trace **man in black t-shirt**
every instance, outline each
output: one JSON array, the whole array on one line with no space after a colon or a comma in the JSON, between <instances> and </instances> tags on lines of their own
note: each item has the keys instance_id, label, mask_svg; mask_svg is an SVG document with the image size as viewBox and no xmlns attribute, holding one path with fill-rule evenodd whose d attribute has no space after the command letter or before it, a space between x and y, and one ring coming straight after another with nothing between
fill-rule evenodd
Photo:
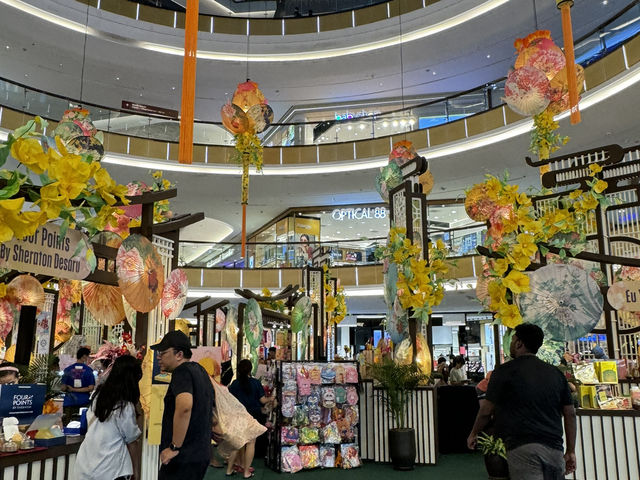
<instances>
[{"instance_id":1,"label":"man in black t-shirt","mask_svg":"<svg viewBox=\"0 0 640 480\"><path fill-rule=\"evenodd\" d=\"M157 352L161 370L172 373L172 379L165 397L160 448L160 458L162 465L157 479L161 480L178 479L185 480L202 480L206 473L210 458L212 423L212 415L214 403L214 391L208 374L199 364L190 361L192 355L190 342L187 336L178 330L166 333L161 342L150 347Z\"/></svg>"},{"instance_id":2,"label":"man in black t-shirt","mask_svg":"<svg viewBox=\"0 0 640 480\"><path fill-rule=\"evenodd\" d=\"M510 477L519 480L560 480L575 470L576 461L575 452L576 423L575 412L567 380L557 368L538 359L535 355L543 342L544 334L538 326L525 322L515 328L510 347L511 360L495 369L488 384L486 399L482 400L476 421L467 441L469 449L475 449L478 435L494 415L497 435L503 439L506 445ZM567 443L565 453L563 457L563 419Z\"/></svg>"}]
</instances>

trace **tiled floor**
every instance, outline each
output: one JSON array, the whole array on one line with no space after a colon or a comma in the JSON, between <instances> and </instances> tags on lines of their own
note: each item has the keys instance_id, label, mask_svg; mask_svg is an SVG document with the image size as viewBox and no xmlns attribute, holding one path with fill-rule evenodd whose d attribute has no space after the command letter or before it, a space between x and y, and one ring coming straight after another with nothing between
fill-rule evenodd
<instances>
[{"instance_id":1,"label":"tiled floor","mask_svg":"<svg viewBox=\"0 0 640 480\"><path fill-rule=\"evenodd\" d=\"M366 462L362 468L350 470L337 470L333 469L305 471L295 474L296 480L337 480L337 476L342 480L388 480L401 479L405 480L421 478L427 480L486 480L487 476L482 457L478 454L449 454L440 456L437 466L425 466L419 467L409 472L394 471L391 465ZM262 461L254 460L254 467L256 468L254 480L280 479L290 474L280 474L272 471L264 466ZM225 470L210 468L205 480L225 480ZM242 480L242 474L235 474L230 480Z\"/></svg>"}]
</instances>

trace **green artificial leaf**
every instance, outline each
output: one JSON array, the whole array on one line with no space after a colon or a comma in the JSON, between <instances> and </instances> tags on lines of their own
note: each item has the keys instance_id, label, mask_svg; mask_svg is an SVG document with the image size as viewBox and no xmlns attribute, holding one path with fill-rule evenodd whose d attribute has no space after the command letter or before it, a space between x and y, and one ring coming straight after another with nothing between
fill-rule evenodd
<instances>
[{"instance_id":1,"label":"green artificial leaf","mask_svg":"<svg viewBox=\"0 0 640 480\"><path fill-rule=\"evenodd\" d=\"M543 245L539 245L539 250L542 256L545 257L549 252L549 248Z\"/></svg>"},{"instance_id":2,"label":"green artificial leaf","mask_svg":"<svg viewBox=\"0 0 640 480\"><path fill-rule=\"evenodd\" d=\"M77 257L75 256L79 255L83 248L91 249L84 237L78 243L78 244L75 250L72 255L72 257Z\"/></svg>"},{"instance_id":3,"label":"green artificial leaf","mask_svg":"<svg viewBox=\"0 0 640 480\"><path fill-rule=\"evenodd\" d=\"M24 125L14 130L13 135L15 139L20 138L29 134L35 131L36 129L36 122L35 120L31 120Z\"/></svg>"},{"instance_id":4,"label":"green artificial leaf","mask_svg":"<svg viewBox=\"0 0 640 480\"><path fill-rule=\"evenodd\" d=\"M54 182L53 181L47 174L48 173L43 173L39 175L42 187L43 186L47 185Z\"/></svg>"},{"instance_id":5,"label":"green artificial leaf","mask_svg":"<svg viewBox=\"0 0 640 480\"><path fill-rule=\"evenodd\" d=\"M97 264L97 259L94 252L92 248L87 249L86 257L87 261L90 268L91 274L95 271Z\"/></svg>"},{"instance_id":6,"label":"green artificial leaf","mask_svg":"<svg viewBox=\"0 0 640 480\"><path fill-rule=\"evenodd\" d=\"M83 197L87 202L88 204L98 210L103 206L106 205L104 201L100 196L96 194L91 194L93 195L84 195Z\"/></svg>"},{"instance_id":7,"label":"green artificial leaf","mask_svg":"<svg viewBox=\"0 0 640 480\"><path fill-rule=\"evenodd\" d=\"M0 148L0 167L1 167L5 164L10 152L10 144L8 143L3 145Z\"/></svg>"},{"instance_id":8,"label":"green artificial leaf","mask_svg":"<svg viewBox=\"0 0 640 480\"><path fill-rule=\"evenodd\" d=\"M0 200L8 199L13 197L20 189L21 183L18 177L17 172L14 172L10 179L8 179L7 184L4 188L0 189Z\"/></svg>"},{"instance_id":9,"label":"green artificial leaf","mask_svg":"<svg viewBox=\"0 0 640 480\"><path fill-rule=\"evenodd\" d=\"M61 243L63 241L66 235L67 231L69 227L69 218L65 218L63 222L60 226L60 230L58 239Z\"/></svg>"},{"instance_id":10,"label":"green artificial leaf","mask_svg":"<svg viewBox=\"0 0 640 480\"><path fill-rule=\"evenodd\" d=\"M566 252L564 248L562 248L561 250L560 248L559 254L558 254L560 258L564 260L567 257Z\"/></svg>"},{"instance_id":11,"label":"green artificial leaf","mask_svg":"<svg viewBox=\"0 0 640 480\"><path fill-rule=\"evenodd\" d=\"M40 200L41 197L38 191L34 189L29 189L28 191L28 195L31 202L35 203Z\"/></svg>"}]
</instances>

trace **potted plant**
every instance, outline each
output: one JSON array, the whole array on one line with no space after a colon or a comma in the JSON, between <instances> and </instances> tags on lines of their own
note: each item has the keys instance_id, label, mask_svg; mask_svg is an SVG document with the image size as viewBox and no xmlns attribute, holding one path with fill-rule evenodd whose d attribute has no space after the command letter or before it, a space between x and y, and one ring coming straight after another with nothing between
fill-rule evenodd
<instances>
[{"instance_id":1,"label":"potted plant","mask_svg":"<svg viewBox=\"0 0 640 480\"><path fill-rule=\"evenodd\" d=\"M405 413L410 391L418 386L427 382L429 377L423 374L415 364L403 365L396 363L389 358L385 358L381 363L369 365L371 378L378 382L383 391L381 397L392 415L395 427L388 430L388 442L391 460L395 469L402 470L413 470L416 455L415 432L413 428L407 428Z\"/></svg>"},{"instance_id":2,"label":"potted plant","mask_svg":"<svg viewBox=\"0 0 640 480\"><path fill-rule=\"evenodd\" d=\"M509 473L506 454L506 448L502 439L482 432L478 437L477 444L480 451L484 456L485 466L487 470L489 480L509 480Z\"/></svg>"}]
</instances>

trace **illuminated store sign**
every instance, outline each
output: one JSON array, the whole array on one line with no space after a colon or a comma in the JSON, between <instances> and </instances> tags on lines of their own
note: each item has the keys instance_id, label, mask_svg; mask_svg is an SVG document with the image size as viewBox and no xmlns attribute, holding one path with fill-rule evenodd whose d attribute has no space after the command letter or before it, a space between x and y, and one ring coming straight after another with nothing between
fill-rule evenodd
<instances>
[{"instance_id":1,"label":"illuminated store sign","mask_svg":"<svg viewBox=\"0 0 640 480\"><path fill-rule=\"evenodd\" d=\"M384 207L374 207L376 208L367 207L365 208L352 208L334 209L331 215L333 219L337 221L350 220L377 219L383 219L387 218L387 209Z\"/></svg>"},{"instance_id":2,"label":"illuminated store sign","mask_svg":"<svg viewBox=\"0 0 640 480\"><path fill-rule=\"evenodd\" d=\"M358 112L348 112L342 113L334 112L335 118L337 121L350 119L357 118L372 116L381 114L381 111L375 111L369 112L362 110Z\"/></svg>"}]
</instances>

